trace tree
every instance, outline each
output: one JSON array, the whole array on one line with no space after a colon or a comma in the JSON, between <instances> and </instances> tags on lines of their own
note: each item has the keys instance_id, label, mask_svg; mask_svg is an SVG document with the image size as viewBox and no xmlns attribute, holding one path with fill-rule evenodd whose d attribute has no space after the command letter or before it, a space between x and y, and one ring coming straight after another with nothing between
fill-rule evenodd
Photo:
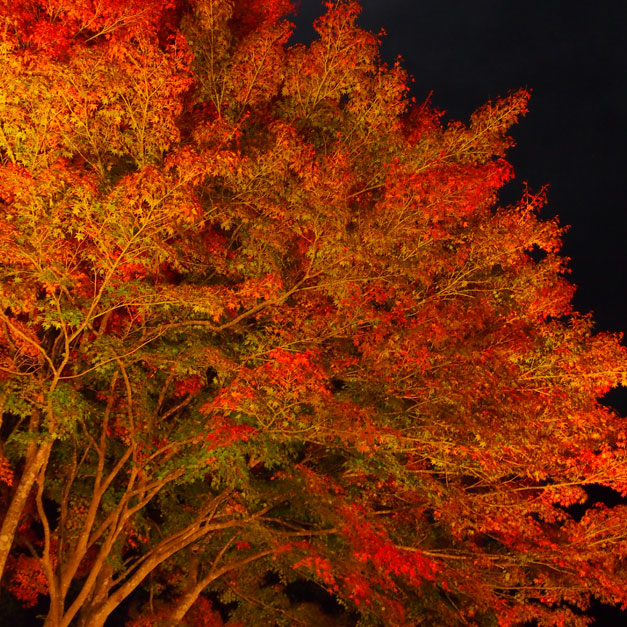
<instances>
[{"instance_id":1,"label":"tree","mask_svg":"<svg viewBox=\"0 0 627 627\"><path fill-rule=\"evenodd\" d=\"M442 122L442 113L410 101L404 70L380 62L377 37L357 27L357 2L328 3L312 45L290 45L289 0L46 0L2 0L0 135L1 284L0 360L2 523L0 550L4 588L26 604L49 599L46 627L99 626L114 614L130 625L320 624L320 608L289 596L294 585L315 584L344 608L333 624L496 624L583 625L590 598L627 605L626 508L586 505L586 486L601 485L627 496L627 461L622 421L599 401L610 388L626 382L627 360L619 337L593 333L591 318L572 311L566 261L558 255L562 227L537 215L546 194L527 191L516 206L498 207L498 189L514 175L504 156L512 142L506 132L526 110L528 91L514 92L477 110L467 124Z\"/></svg>"}]
</instances>

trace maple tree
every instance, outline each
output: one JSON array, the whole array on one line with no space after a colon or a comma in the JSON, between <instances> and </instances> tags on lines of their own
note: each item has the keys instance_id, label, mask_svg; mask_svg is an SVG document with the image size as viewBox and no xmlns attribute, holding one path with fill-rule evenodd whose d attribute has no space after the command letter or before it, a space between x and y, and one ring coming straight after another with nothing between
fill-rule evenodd
<instances>
[{"instance_id":1,"label":"maple tree","mask_svg":"<svg viewBox=\"0 0 627 627\"><path fill-rule=\"evenodd\" d=\"M98 626L114 615L130 626L175 625L322 624L321 608L294 600L290 587L310 581L342 607L333 624L495 624L584 625L591 598L627 606L626 507L586 506L586 486L601 485L627 496L627 458L622 420L599 400L612 387L627 382L626 354L617 336L593 333L591 319L573 311L559 223L537 217L546 194L527 192L515 206L498 207L498 190L514 174L504 155L512 143L506 132L526 110L529 93L521 90L481 107L467 123L448 122L427 103L415 106L401 65L386 66L378 57L378 37L357 27L356 2L328 3L311 45L290 44L289 0L1 0L0 183L0 308L1 504L0 561L4 591L29 607L46 598L46 627Z\"/></svg>"}]
</instances>

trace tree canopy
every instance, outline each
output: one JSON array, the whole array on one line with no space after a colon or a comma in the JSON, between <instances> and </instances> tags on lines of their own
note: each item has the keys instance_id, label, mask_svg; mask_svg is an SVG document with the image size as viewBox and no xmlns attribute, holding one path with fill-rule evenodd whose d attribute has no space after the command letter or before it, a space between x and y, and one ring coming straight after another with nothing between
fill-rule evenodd
<instances>
[{"instance_id":1,"label":"tree canopy","mask_svg":"<svg viewBox=\"0 0 627 627\"><path fill-rule=\"evenodd\" d=\"M379 37L358 28L356 1L328 2L311 45L291 44L290 0L0 0L0 509L1 613L17 601L46 615L45 627L124 625L128 627L250 625L524 625L586 625L590 599L627 605L627 508L587 503L590 485L627 495L627 462L624 420L600 401L609 389L627 381L627 358L618 336L593 332L593 320L572 310L567 260L559 255L562 226L539 216L546 193L528 190L514 205L501 207L497 192L514 174L504 155L512 143L507 131L526 111L529 93L522 89L482 106L467 122L448 122L428 103L414 103L401 64L387 65L379 58Z\"/></svg>"}]
</instances>

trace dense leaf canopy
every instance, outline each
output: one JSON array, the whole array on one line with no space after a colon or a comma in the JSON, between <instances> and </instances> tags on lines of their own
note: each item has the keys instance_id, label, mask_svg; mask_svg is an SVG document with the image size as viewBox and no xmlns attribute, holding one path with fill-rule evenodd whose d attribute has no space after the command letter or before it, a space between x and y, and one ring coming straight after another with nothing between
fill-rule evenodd
<instances>
[{"instance_id":1,"label":"dense leaf canopy","mask_svg":"<svg viewBox=\"0 0 627 627\"><path fill-rule=\"evenodd\" d=\"M587 504L587 486L599 485L627 495L627 461L623 420L599 401L610 388L626 381L627 359L617 337L593 333L591 318L574 313L558 222L539 218L545 192L528 190L514 206L499 207L498 191L514 174L504 155L512 143L506 132L526 110L528 92L517 91L479 108L467 123L443 121L442 113L412 101L401 64L386 66L378 57L378 38L356 26L357 2L328 3L311 45L291 44L290 0L0 0L0 401L2 417L0 464L2 612L17 600L46 614L46 627L125 625L482 625L583 625L590 598L627 605L627 509Z\"/></svg>"}]
</instances>

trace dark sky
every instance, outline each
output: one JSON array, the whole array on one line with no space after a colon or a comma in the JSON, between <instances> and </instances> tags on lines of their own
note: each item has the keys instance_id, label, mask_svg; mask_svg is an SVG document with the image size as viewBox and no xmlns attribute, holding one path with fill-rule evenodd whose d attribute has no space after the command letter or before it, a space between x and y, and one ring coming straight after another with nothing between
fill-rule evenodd
<instances>
[{"instance_id":1,"label":"dark sky","mask_svg":"<svg viewBox=\"0 0 627 627\"><path fill-rule=\"evenodd\" d=\"M401 54L404 66L415 79L411 92L420 103L432 91L432 103L452 118L467 121L470 113L486 101L522 86L533 90L529 114L512 130L518 146L508 153L518 179L503 194L508 203L520 196L523 179L528 181L532 190L549 183L549 204L543 215L559 215L561 223L571 225L563 253L571 258L572 280L579 286L575 304L580 311L594 311L598 330L627 331L627 300L623 294L627 285L627 177L624 170L627 159L627 42L626 4L621 1L499 0L364 0L360 24L371 31L386 30L381 55L389 63ZM297 39L312 39L312 20L323 11L319 0L302 0L297 18Z\"/></svg>"},{"instance_id":2,"label":"dark sky","mask_svg":"<svg viewBox=\"0 0 627 627\"><path fill-rule=\"evenodd\" d=\"M525 179L534 191L549 183L548 204L542 215L549 217L558 214L561 223L570 225L562 253L571 258L572 280L578 287L574 306L581 312L593 311L597 330L627 332L627 70L627 4L626 0L373 0L362 0L361 26L375 32L386 31L382 49L383 59L390 64L400 54L405 68L415 79L411 92L420 103L432 92L432 104L452 118L467 121L472 111L490 99L522 86L533 90L528 115L512 130L518 146L508 153L517 179L504 190L503 199L507 204L520 197ZM315 35L310 23L324 10L319 0L301 0L296 36L299 41L310 41ZM609 609L595 609L600 625L627 624L627 618ZM627 390L623 388L607 396L622 415L627 415Z\"/></svg>"}]
</instances>

